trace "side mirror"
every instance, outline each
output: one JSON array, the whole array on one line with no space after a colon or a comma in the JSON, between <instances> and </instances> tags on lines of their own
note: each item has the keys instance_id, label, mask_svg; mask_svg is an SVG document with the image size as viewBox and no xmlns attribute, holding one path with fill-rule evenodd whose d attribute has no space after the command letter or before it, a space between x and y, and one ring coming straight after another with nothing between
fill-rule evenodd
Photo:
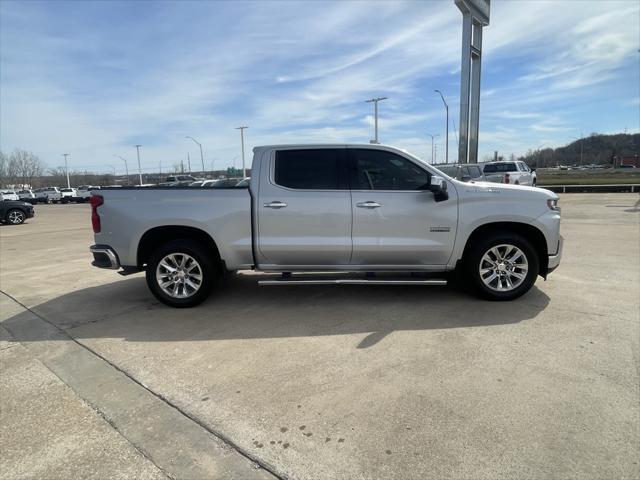
<instances>
[{"instance_id":1,"label":"side mirror","mask_svg":"<svg viewBox=\"0 0 640 480\"><path fill-rule=\"evenodd\" d=\"M428 188L429 191L433 192L435 201L439 202L447 200L449 196L447 192L447 182L442 177L433 175L431 178Z\"/></svg>"}]
</instances>

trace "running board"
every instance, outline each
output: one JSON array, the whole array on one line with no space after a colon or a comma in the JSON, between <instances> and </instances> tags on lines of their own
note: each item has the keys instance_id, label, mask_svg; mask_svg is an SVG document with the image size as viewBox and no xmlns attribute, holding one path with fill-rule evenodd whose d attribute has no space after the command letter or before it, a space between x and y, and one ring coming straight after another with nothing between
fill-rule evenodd
<instances>
[{"instance_id":1,"label":"running board","mask_svg":"<svg viewBox=\"0 0 640 480\"><path fill-rule=\"evenodd\" d=\"M259 285L327 285L331 284L352 285L420 285L443 286L447 285L447 281L442 279L436 279L396 280L390 279L386 280L378 279L301 279L294 279L294 277L276 279L262 280L257 281Z\"/></svg>"}]
</instances>

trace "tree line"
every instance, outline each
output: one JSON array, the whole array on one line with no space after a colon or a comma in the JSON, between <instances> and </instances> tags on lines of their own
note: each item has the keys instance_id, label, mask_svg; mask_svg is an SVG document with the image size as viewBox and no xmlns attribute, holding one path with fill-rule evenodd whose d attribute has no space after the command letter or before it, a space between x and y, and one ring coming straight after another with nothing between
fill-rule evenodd
<instances>
[{"instance_id":1,"label":"tree line","mask_svg":"<svg viewBox=\"0 0 640 480\"><path fill-rule=\"evenodd\" d=\"M9 154L0 151L0 188L12 188L16 189L29 188L37 188L51 186L66 186L67 182L66 172L63 167L47 168L46 163L33 153L25 150L17 149ZM69 178L71 186L86 185L106 186L115 184L115 176L108 174L96 174L91 172L73 171L69 170Z\"/></svg>"},{"instance_id":2,"label":"tree line","mask_svg":"<svg viewBox=\"0 0 640 480\"><path fill-rule=\"evenodd\" d=\"M0 184L3 188L15 185L31 185L36 178L42 177L46 169L46 164L37 156L30 152L18 149L8 155L0 151Z\"/></svg>"},{"instance_id":3,"label":"tree line","mask_svg":"<svg viewBox=\"0 0 640 480\"><path fill-rule=\"evenodd\" d=\"M619 166L622 157L640 154L640 134L624 134L606 135L594 133L590 135L576 140L562 147L531 150L517 159L524 161L531 167L553 167L561 165L571 166L592 165L604 165Z\"/></svg>"}]
</instances>

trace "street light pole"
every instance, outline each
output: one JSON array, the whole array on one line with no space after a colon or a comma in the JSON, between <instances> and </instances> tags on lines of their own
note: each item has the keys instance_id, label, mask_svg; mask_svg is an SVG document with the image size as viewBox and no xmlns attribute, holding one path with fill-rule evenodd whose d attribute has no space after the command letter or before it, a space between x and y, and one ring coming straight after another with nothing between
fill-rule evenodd
<instances>
[{"instance_id":1,"label":"street light pole","mask_svg":"<svg viewBox=\"0 0 640 480\"><path fill-rule=\"evenodd\" d=\"M378 102L386 99L389 97L377 97L365 101L365 103L374 103L374 140L370 141L370 143L379 144L378 137Z\"/></svg>"},{"instance_id":2,"label":"street light pole","mask_svg":"<svg viewBox=\"0 0 640 480\"><path fill-rule=\"evenodd\" d=\"M576 137L572 137L572 138L580 141L580 166L584 165L583 164L583 135L581 131L581 136L580 138Z\"/></svg>"},{"instance_id":3,"label":"street light pole","mask_svg":"<svg viewBox=\"0 0 640 480\"><path fill-rule=\"evenodd\" d=\"M127 160L123 157L119 155L115 155L114 153L114 157L117 157L124 161L125 165L126 176L126 180L127 186L129 183L129 177Z\"/></svg>"},{"instance_id":4,"label":"street light pole","mask_svg":"<svg viewBox=\"0 0 640 480\"><path fill-rule=\"evenodd\" d=\"M427 133L428 136L431 137L432 142L431 159L431 164L434 164L434 141L435 137L439 136L438 134L434 135Z\"/></svg>"},{"instance_id":5,"label":"street light pole","mask_svg":"<svg viewBox=\"0 0 640 480\"><path fill-rule=\"evenodd\" d=\"M240 130L241 138L241 148L242 162L243 174L243 178L246 178L245 160L244 145L244 130L250 127L246 126L239 126L241 127L236 127L236 129Z\"/></svg>"},{"instance_id":6,"label":"street light pole","mask_svg":"<svg viewBox=\"0 0 640 480\"><path fill-rule=\"evenodd\" d=\"M139 185L142 186L143 182L142 175L140 159L140 157L139 148L143 145L138 144L136 145L135 145L137 152L137 158L139 170Z\"/></svg>"},{"instance_id":7,"label":"street light pole","mask_svg":"<svg viewBox=\"0 0 640 480\"><path fill-rule=\"evenodd\" d=\"M70 183L68 167L68 163L67 158L70 154L66 153L61 155L65 156L64 157L65 161L65 170L67 182L67 188L70 188Z\"/></svg>"},{"instance_id":8,"label":"street light pole","mask_svg":"<svg viewBox=\"0 0 640 480\"><path fill-rule=\"evenodd\" d=\"M187 136L184 138L188 138L195 142L199 147L200 149L201 158L202 168L202 173L204 177L205 171L204 160L203 153L202 144L200 143L192 137L191 136Z\"/></svg>"},{"instance_id":9,"label":"street light pole","mask_svg":"<svg viewBox=\"0 0 640 480\"><path fill-rule=\"evenodd\" d=\"M449 120L449 110L448 105L444 97L444 96L440 90L436 89L435 92L439 93L441 97L445 107L446 111L446 131L445 152L445 163L448 163L448 152L449 138L448 134Z\"/></svg>"},{"instance_id":10,"label":"street light pole","mask_svg":"<svg viewBox=\"0 0 640 480\"><path fill-rule=\"evenodd\" d=\"M112 165L106 165L111 168L113 172L113 181L114 185L116 183L115 179L116 175L116 170L114 166Z\"/></svg>"}]
</instances>

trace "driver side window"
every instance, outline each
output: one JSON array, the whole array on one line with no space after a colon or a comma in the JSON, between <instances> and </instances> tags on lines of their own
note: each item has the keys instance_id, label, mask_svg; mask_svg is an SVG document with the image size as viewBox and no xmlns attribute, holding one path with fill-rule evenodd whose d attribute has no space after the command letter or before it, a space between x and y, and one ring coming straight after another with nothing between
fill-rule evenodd
<instances>
[{"instance_id":1,"label":"driver side window","mask_svg":"<svg viewBox=\"0 0 640 480\"><path fill-rule=\"evenodd\" d=\"M351 176L351 189L356 190L379 190L406 191L425 190L429 184L429 174L414 163L393 153L380 150L360 149L350 149L352 161Z\"/></svg>"}]
</instances>

